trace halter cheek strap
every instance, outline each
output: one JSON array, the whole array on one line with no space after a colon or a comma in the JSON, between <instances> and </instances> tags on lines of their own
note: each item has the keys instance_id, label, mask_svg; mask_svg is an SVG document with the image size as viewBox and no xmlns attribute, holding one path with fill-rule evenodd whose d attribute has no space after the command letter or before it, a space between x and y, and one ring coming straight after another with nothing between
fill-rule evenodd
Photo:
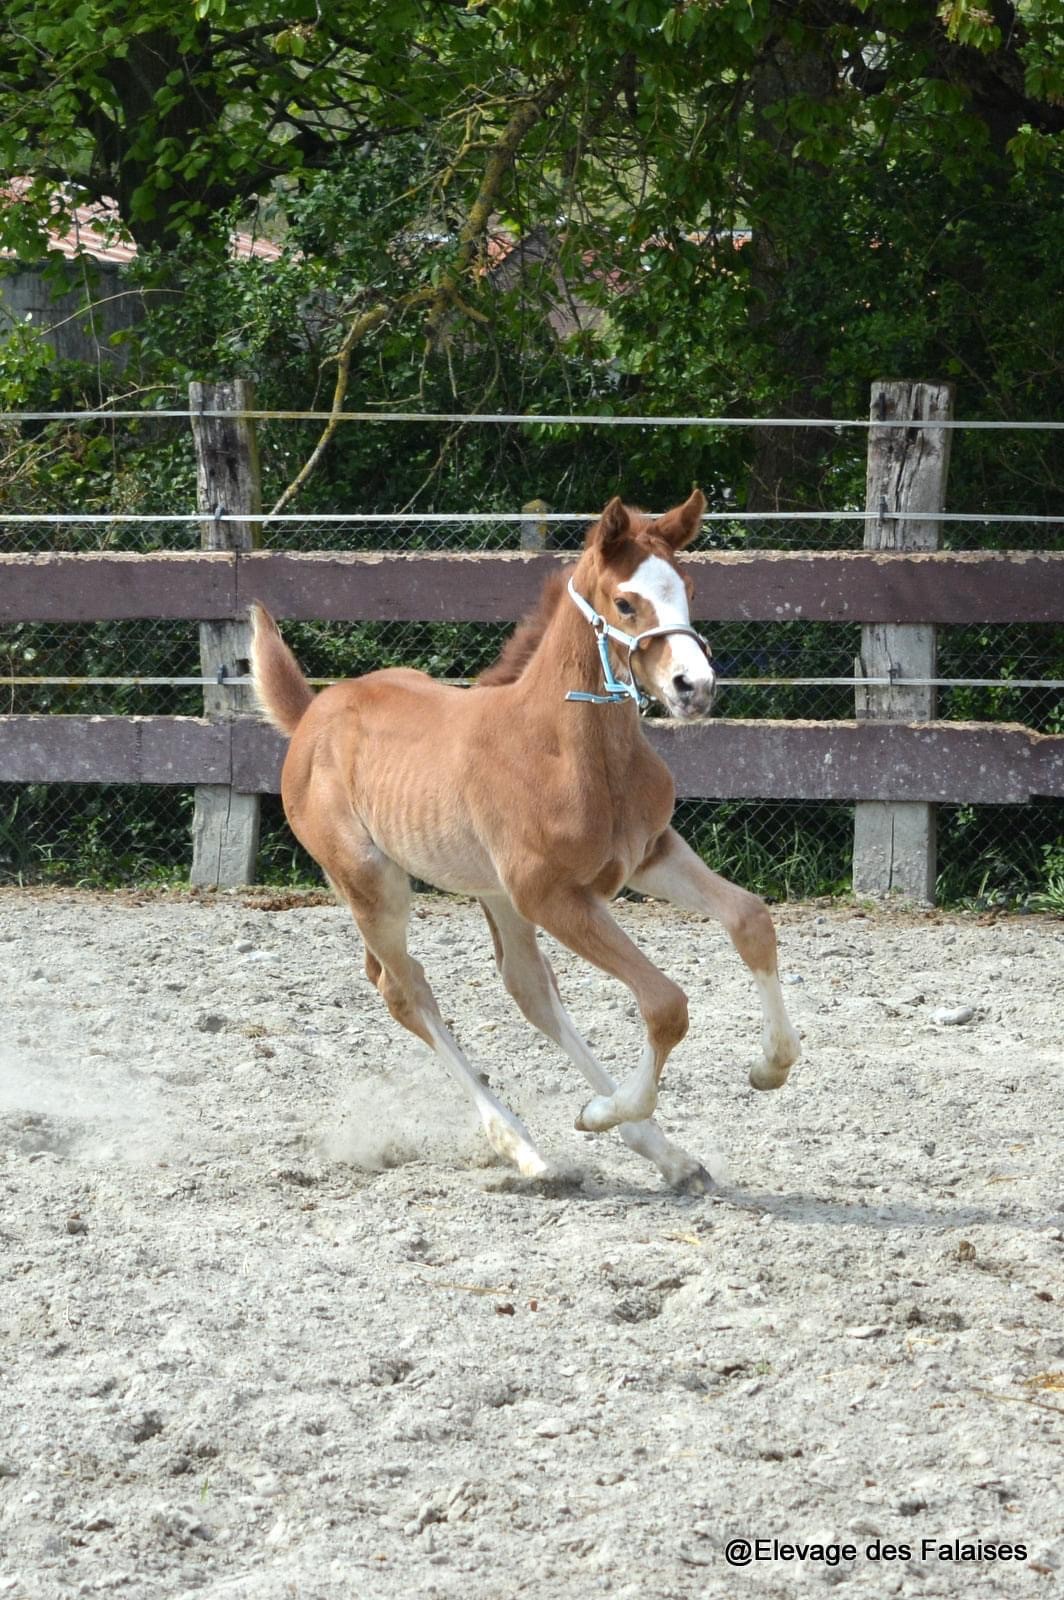
<instances>
[{"instance_id":1,"label":"halter cheek strap","mask_svg":"<svg viewBox=\"0 0 1064 1600\"><path fill-rule=\"evenodd\" d=\"M632 651L645 640L676 633L686 634L696 639L709 657L710 653L706 640L691 625L679 624L663 625L648 629L634 636L627 634L608 623L575 588L571 577L568 582L568 593L595 633L603 672L605 694L582 691L568 691L566 700L606 704L619 703L631 698L641 710L649 703L649 697L635 684L631 664ZM633 678L627 682L615 678L609 654L610 640L628 650L628 669Z\"/></svg>"}]
</instances>

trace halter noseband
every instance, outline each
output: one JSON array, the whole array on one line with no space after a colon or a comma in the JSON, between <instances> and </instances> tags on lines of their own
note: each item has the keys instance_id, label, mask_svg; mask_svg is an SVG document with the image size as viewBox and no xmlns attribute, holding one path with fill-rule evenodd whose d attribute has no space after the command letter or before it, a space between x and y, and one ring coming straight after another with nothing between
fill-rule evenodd
<instances>
[{"instance_id":1,"label":"halter noseband","mask_svg":"<svg viewBox=\"0 0 1064 1600\"><path fill-rule=\"evenodd\" d=\"M641 711L649 704L649 698L635 683L631 660L633 650L645 640L675 633L687 634L695 639L710 658L711 653L708 643L691 625L669 624L647 629L636 635L629 635L608 623L575 588L571 576L568 582L568 594L595 632L603 673L605 694L582 691L569 691L564 698L569 701L580 701L602 704L620 703L630 698ZM610 640L627 648L630 683L618 680L613 671L609 653Z\"/></svg>"}]
</instances>

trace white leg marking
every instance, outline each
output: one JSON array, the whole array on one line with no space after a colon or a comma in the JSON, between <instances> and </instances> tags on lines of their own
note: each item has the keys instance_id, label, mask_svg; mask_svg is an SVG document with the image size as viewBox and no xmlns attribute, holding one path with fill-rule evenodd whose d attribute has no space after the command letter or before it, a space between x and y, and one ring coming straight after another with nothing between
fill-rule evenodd
<instances>
[{"instance_id":1,"label":"white leg marking","mask_svg":"<svg viewBox=\"0 0 1064 1600\"><path fill-rule=\"evenodd\" d=\"M434 1049L469 1095L479 1114L489 1142L498 1153L515 1165L524 1177L542 1176L549 1169L523 1125L482 1083L457 1043L445 1028L433 1018L425 1017L425 1024L432 1037Z\"/></svg>"},{"instance_id":2,"label":"white leg marking","mask_svg":"<svg viewBox=\"0 0 1064 1600\"><path fill-rule=\"evenodd\" d=\"M752 898L710 870L678 836L670 832L668 853L657 863L633 876L631 886L644 892L659 895L680 907L716 917L727 928L757 985L761 1005L763 1062L751 1069L749 1080L753 1087L766 1090L781 1087L802 1051L798 1035L787 1015L777 972L756 969L742 945L741 921L735 920L735 908Z\"/></svg>"},{"instance_id":3,"label":"white leg marking","mask_svg":"<svg viewBox=\"0 0 1064 1600\"><path fill-rule=\"evenodd\" d=\"M712 1171L667 1138L651 1118L618 1123L617 1130L624 1143L635 1153L654 1164L670 1186L704 1193L723 1177L723 1162L718 1155L710 1164ZM618 1086L593 1055L587 1043L576 1030L553 990L550 995L552 1016L557 1031L553 1035L561 1047L599 1096L612 1097Z\"/></svg>"},{"instance_id":4,"label":"white leg marking","mask_svg":"<svg viewBox=\"0 0 1064 1600\"><path fill-rule=\"evenodd\" d=\"M768 1090L780 1087L786 1082L791 1067L802 1053L798 1035L787 1015L778 976L774 973L753 972L753 976L758 989L762 1010L762 1028L761 1041L765 1061L751 1069L749 1082L757 1089Z\"/></svg>"},{"instance_id":5,"label":"white leg marking","mask_svg":"<svg viewBox=\"0 0 1064 1600\"><path fill-rule=\"evenodd\" d=\"M653 1049L647 1045L635 1072L609 1095L598 1095L586 1103L577 1119L576 1126L583 1131L602 1132L623 1123L641 1121L652 1116L657 1104L657 1082L654 1070L655 1061Z\"/></svg>"}]
</instances>

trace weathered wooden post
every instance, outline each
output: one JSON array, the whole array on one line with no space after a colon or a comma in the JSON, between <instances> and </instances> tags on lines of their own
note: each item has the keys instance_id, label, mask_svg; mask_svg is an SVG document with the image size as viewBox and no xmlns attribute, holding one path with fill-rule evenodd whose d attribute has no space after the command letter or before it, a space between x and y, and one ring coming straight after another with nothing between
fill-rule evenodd
<instances>
[{"instance_id":1,"label":"weathered wooden post","mask_svg":"<svg viewBox=\"0 0 1064 1600\"><path fill-rule=\"evenodd\" d=\"M244 412L255 408L251 383L236 380L217 384L190 383L190 406L197 459L197 508L202 512L201 543L206 550L249 551L261 544L261 500L259 464L254 422L234 416L210 416L209 412ZM233 887L255 882L260 820L259 796L240 793L226 785L199 785L195 791L191 883L202 886ZM250 685L225 686L225 680L245 675L248 669L250 627L244 618L200 624L200 653L202 676L213 681L204 687L204 713L210 720L228 722L256 712ZM220 521L223 513L243 520Z\"/></svg>"},{"instance_id":2,"label":"weathered wooden post","mask_svg":"<svg viewBox=\"0 0 1064 1600\"><path fill-rule=\"evenodd\" d=\"M912 427L872 427L869 431L864 548L881 551L908 550L927 551L939 548L939 513L944 507L952 431L932 424L952 419L953 393L951 385L898 382L872 385L872 422L912 422ZM925 904L934 901L937 862L935 808L929 803L862 801L856 805L853 863L853 893L871 895L897 894ZM861 655L854 667L856 677L926 680L936 678L937 646L935 625L875 623L862 626ZM857 685L856 717L912 723L932 720L936 713L936 692L933 686L906 687Z\"/></svg>"},{"instance_id":3,"label":"weathered wooden post","mask_svg":"<svg viewBox=\"0 0 1064 1600\"><path fill-rule=\"evenodd\" d=\"M545 517L550 508L545 500L535 498L522 505L522 521L520 525L520 548L524 550L541 551L547 548L549 537L549 527Z\"/></svg>"}]
</instances>

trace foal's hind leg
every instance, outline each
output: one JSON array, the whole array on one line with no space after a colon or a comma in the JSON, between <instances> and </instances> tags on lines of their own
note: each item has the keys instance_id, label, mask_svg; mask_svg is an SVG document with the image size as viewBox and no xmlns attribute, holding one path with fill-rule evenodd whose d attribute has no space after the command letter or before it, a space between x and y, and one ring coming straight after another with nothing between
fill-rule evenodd
<instances>
[{"instance_id":1,"label":"foal's hind leg","mask_svg":"<svg viewBox=\"0 0 1064 1600\"><path fill-rule=\"evenodd\" d=\"M667 900L683 908L712 916L722 923L754 979L761 1000L763 1062L750 1069L750 1082L756 1088L765 1090L781 1087L801 1052L799 1037L787 1014L778 977L776 939L771 917L760 899L711 871L671 828L660 839L653 853L628 882L632 888Z\"/></svg>"},{"instance_id":2,"label":"foal's hind leg","mask_svg":"<svg viewBox=\"0 0 1064 1600\"><path fill-rule=\"evenodd\" d=\"M474 1103L493 1149L517 1166L523 1176L539 1176L548 1169L521 1122L486 1088L445 1025L420 963L410 956L407 947L407 924L411 894L406 873L369 845L356 867L349 862L325 865L331 883L350 908L366 944L366 971L386 1002L394 1018L429 1046L440 1057Z\"/></svg>"},{"instance_id":3,"label":"foal's hind leg","mask_svg":"<svg viewBox=\"0 0 1064 1600\"><path fill-rule=\"evenodd\" d=\"M508 900L480 901L492 933L497 967L508 991L531 1024L558 1044L599 1095L612 1095L617 1087L573 1024L562 1003L553 971L539 947L534 926L516 912ZM701 1163L667 1139L652 1118L618 1124L619 1135L632 1150L655 1164L671 1187L689 1194L706 1193L713 1185L712 1177Z\"/></svg>"}]
</instances>

